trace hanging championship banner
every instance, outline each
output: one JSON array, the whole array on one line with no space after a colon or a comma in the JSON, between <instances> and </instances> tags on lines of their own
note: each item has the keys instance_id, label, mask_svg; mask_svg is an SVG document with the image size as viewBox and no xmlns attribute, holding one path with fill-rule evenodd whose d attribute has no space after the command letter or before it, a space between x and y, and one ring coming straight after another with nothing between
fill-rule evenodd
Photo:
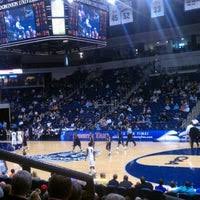
<instances>
[{"instance_id":1,"label":"hanging championship banner","mask_svg":"<svg viewBox=\"0 0 200 200\"><path fill-rule=\"evenodd\" d=\"M151 5L151 18L154 18L164 16L164 1L162 0L152 0Z\"/></svg>"},{"instance_id":2,"label":"hanging championship banner","mask_svg":"<svg viewBox=\"0 0 200 200\"><path fill-rule=\"evenodd\" d=\"M129 23L133 22L133 15L132 2L129 0L121 0L116 2L115 5L110 5L109 8L110 22L110 26L114 26L116 25Z\"/></svg>"},{"instance_id":3,"label":"hanging championship banner","mask_svg":"<svg viewBox=\"0 0 200 200\"><path fill-rule=\"evenodd\" d=\"M195 9L199 9L200 7L200 0L185 0L185 5L184 3L185 9L185 11L194 10Z\"/></svg>"},{"instance_id":4,"label":"hanging championship banner","mask_svg":"<svg viewBox=\"0 0 200 200\"><path fill-rule=\"evenodd\" d=\"M133 22L133 14L132 1L128 0L124 1L126 0L120 2L124 2L121 4L121 23L124 24Z\"/></svg>"},{"instance_id":5,"label":"hanging championship banner","mask_svg":"<svg viewBox=\"0 0 200 200\"><path fill-rule=\"evenodd\" d=\"M109 20L110 26L113 26L121 24L121 20L120 11L116 5L110 5L109 8Z\"/></svg>"}]
</instances>

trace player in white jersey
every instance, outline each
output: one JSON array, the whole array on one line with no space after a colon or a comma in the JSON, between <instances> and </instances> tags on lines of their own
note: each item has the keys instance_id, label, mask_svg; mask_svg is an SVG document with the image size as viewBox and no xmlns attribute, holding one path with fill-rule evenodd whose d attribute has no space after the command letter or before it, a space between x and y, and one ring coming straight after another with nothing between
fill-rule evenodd
<instances>
[{"instance_id":1,"label":"player in white jersey","mask_svg":"<svg viewBox=\"0 0 200 200\"><path fill-rule=\"evenodd\" d=\"M88 146L86 153L86 157L85 160L87 159L89 163L90 172L88 172L92 175L96 173L95 168L95 152L93 146L94 145L90 142L89 141Z\"/></svg>"},{"instance_id":2,"label":"player in white jersey","mask_svg":"<svg viewBox=\"0 0 200 200\"><path fill-rule=\"evenodd\" d=\"M19 129L17 132L17 144L19 150L22 146L23 138L23 131Z\"/></svg>"},{"instance_id":3,"label":"player in white jersey","mask_svg":"<svg viewBox=\"0 0 200 200\"><path fill-rule=\"evenodd\" d=\"M11 142L13 147L16 148L17 142L17 133L13 130L11 133Z\"/></svg>"}]
</instances>

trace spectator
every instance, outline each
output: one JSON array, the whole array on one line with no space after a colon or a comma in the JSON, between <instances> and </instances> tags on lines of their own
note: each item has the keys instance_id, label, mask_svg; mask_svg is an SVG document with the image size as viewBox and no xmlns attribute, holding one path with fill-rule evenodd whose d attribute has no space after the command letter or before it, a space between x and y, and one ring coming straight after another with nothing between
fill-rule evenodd
<instances>
[{"instance_id":1,"label":"spectator","mask_svg":"<svg viewBox=\"0 0 200 200\"><path fill-rule=\"evenodd\" d=\"M109 186L113 186L118 187L119 186L119 182L117 180L118 177L117 174L114 174L113 177L114 178L110 180L107 185Z\"/></svg>"},{"instance_id":2,"label":"spectator","mask_svg":"<svg viewBox=\"0 0 200 200\"><path fill-rule=\"evenodd\" d=\"M164 193L168 190L163 186L164 183L162 179L159 180L159 185L155 187L156 192L157 191L161 191L160 192Z\"/></svg>"},{"instance_id":3,"label":"spectator","mask_svg":"<svg viewBox=\"0 0 200 200\"><path fill-rule=\"evenodd\" d=\"M127 189L132 187L133 183L128 180L128 176L126 175L124 175L123 181L119 183L119 187L122 187Z\"/></svg>"},{"instance_id":4,"label":"spectator","mask_svg":"<svg viewBox=\"0 0 200 200\"><path fill-rule=\"evenodd\" d=\"M126 199L122 196L118 194L111 193L107 195L105 199L106 200L124 200Z\"/></svg>"},{"instance_id":5,"label":"spectator","mask_svg":"<svg viewBox=\"0 0 200 200\"><path fill-rule=\"evenodd\" d=\"M37 172L36 171L32 171L31 176L32 174L32 180L37 181L41 180L40 179L37 175Z\"/></svg>"},{"instance_id":6,"label":"spectator","mask_svg":"<svg viewBox=\"0 0 200 200\"><path fill-rule=\"evenodd\" d=\"M10 184L6 184L4 185L6 186L2 187L4 192L4 197L1 199L7 199L10 197L8 196L12 194L11 193L12 188Z\"/></svg>"},{"instance_id":7,"label":"spectator","mask_svg":"<svg viewBox=\"0 0 200 200\"><path fill-rule=\"evenodd\" d=\"M41 192L40 189L37 189L33 191L30 195L30 196L29 200L41 200L40 195Z\"/></svg>"},{"instance_id":8,"label":"spectator","mask_svg":"<svg viewBox=\"0 0 200 200\"><path fill-rule=\"evenodd\" d=\"M107 182L106 175L105 173L100 173L100 178L96 179L94 179L95 184L102 185L106 186L108 181Z\"/></svg>"},{"instance_id":9,"label":"spectator","mask_svg":"<svg viewBox=\"0 0 200 200\"><path fill-rule=\"evenodd\" d=\"M7 176L6 172L2 172L2 174L0 176L1 179L7 179L8 178L8 174Z\"/></svg>"},{"instance_id":10,"label":"spectator","mask_svg":"<svg viewBox=\"0 0 200 200\"><path fill-rule=\"evenodd\" d=\"M168 188L168 191L170 191L176 188L176 183L174 181L170 181Z\"/></svg>"},{"instance_id":11,"label":"spectator","mask_svg":"<svg viewBox=\"0 0 200 200\"><path fill-rule=\"evenodd\" d=\"M3 198L4 196L4 192L1 186L0 189L0 198Z\"/></svg>"},{"instance_id":12,"label":"spectator","mask_svg":"<svg viewBox=\"0 0 200 200\"><path fill-rule=\"evenodd\" d=\"M187 180L183 186L180 186L176 188L173 190L172 191L176 193L182 193L186 194L191 195L191 196L196 194L196 190L192 187L192 184L188 181Z\"/></svg>"},{"instance_id":13,"label":"spectator","mask_svg":"<svg viewBox=\"0 0 200 200\"><path fill-rule=\"evenodd\" d=\"M43 194L48 190L48 186L46 184L42 184L40 188L42 194Z\"/></svg>"},{"instance_id":14,"label":"spectator","mask_svg":"<svg viewBox=\"0 0 200 200\"><path fill-rule=\"evenodd\" d=\"M153 185L150 183L146 181L144 177L141 177L140 179L140 183L136 184L135 187L137 190L146 189L153 190Z\"/></svg>"},{"instance_id":15,"label":"spectator","mask_svg":"<svg viewBox=\"0 0 200 200\"><path fill-rule=\"evenodd\" d=\"M3 181L0 182L0 186L3 190L4 189L6 185L7 184Z\"/></svg>"},{"instance_id":16,"label":"spectator","mask_svg":"<svg viewBox=\"0 0 200 200\"><path fill-rule=\"evenodd\" d=\"M49 200L56 200L54 199L61 200L69 200L70 194L71 196L72 188L72 183L70 179L61 175L57 175L55 174L49 179L48 192L49 196Z\"/></svg>"},{"instance_id":17,"label":"spectator","mask_svg":"<svg viewBox=\"0 0 200 200\"><path fill-rule=\"evenodd\" d=\"M72 184L73 185L72 188L72 192L70 197L69 200L81 200L82 196L82 190L81 186L77 181L73 181Z\"/></svg>"},{"instance_id":18,"label":"spectator","mask_svg":"<svg viewBox=\"0 0 200 200\"><path fill-rule=\"evenodd\" d=\"M20 170L15 174L13 175L11 183L12 188L11 193L12 194L7 196L2 199L9 200L26 200L27 198L27 194L30 192L32 183L32 178L30 173L24 170Z\"/></svg>"},{"instance_id":19,"label":"spectator","mask_svg":"<svg viewBox=\"0 0 200 200\"><path fill-rule=\"evenodd\" d=\"M39 195L43 198L41 199L44 200L48 199L48 193L47 189L48 191L48 186L46 184L42 184L40 188L41 194Z\"/></svg>"}]
</instances>

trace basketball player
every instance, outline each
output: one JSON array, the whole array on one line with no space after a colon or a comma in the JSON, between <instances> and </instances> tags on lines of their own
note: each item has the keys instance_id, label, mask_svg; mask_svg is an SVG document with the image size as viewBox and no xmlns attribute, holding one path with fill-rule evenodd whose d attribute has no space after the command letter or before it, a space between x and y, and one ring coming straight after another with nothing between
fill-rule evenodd
<instances>
[{"instance_id":1,"label":"basketball player","mask_svg":"<svg viewBox=\"0 0 200 200\"><path fill-rule=\"evenodd\" d=\"M78 133L75 133L73 139L73 150L71 151L74 151L75 147L78 146L79 146L79 147L82 152L81 144L80 140L77 134Z\"/></svg>"},{"instance_id":2,"label":"basketball player","mask_svg":"<svg viewBox=\"0 0 200 200\"><path fill-rule=\"evenodd\" d=\"M93 148L92 143L89 142L88 145L86 152L86 156L85 160L86 160L88 159L90 171L89 170L89 174L94 175L96 174L95 167L95 152Z\"/></svg>"},{"instance_id":3,"label":"basketball player","mask_svg":"<svg viewBox=\"0 0 200 200\"><path fill-rule=\"evenodd\" d=\"M95 148L94 134L90 133L89 138L89 142L92 143L93 148Z\"/></svg>"},{"instance_id":4,"label":"basketball player","mask_svg":"<svg viewBox=\"0 0 200 200\"><path fill-rule=\"evenodd\" d=\"M27 137L29 133L29 131L27 128L25 132L23 132L23 144L22 142L23 149L28 149L27 141Z\"/></svg>"},{"instance_id":5,"label":"basketball player","mask_svg":"<svg viewBox=\"0 0 200 200\"><path fill-rule=\"evenodd\" d=\"M20 128L19 130L18 128L17 135L17 149L21 149L23 140L22 137L23 133Z\"/></svg>"},{"instance_id":6,"label":"basketball player","mask_svg":"<svg viewBox=\"0 0 200 200\"><path fill-rule=\"evenodd\" d=\"M136 146L136 143L133 137L133 133L132 128L129 124L127 127L127 138L126 145L128 148L128 143L131 142L133 142L134 146Z\"/></svg>"},{"instance_id":7,"label":"basketball player","mask_svg":"<svg viewBox=\"0 0 200 200\"><path fill-rule=\"evenodd\" d=\"M119 127L118 132L118 143L117 150L119 148L120 144L124 147L123 133L122 132L123 128L121 127Z\"/></svg>"},{"instance_id":8,"label":"basketball player","mask_svg":"<svg viewBox=\"0 0 200 200\"><path fill-rule=\"evenodd\" d=\"M108 154L110 157L111 153L111 145L112 139L110 135L108 133L106 136L106 150L110 153Z\"/></svg>"},{"instance_id":9,"label":"basketball player","mask_svg":"<svg viewBox=\"0 0 200 200\"><path fill-rule=\"evenodd\" d=\"M17 134L15 130L13 129L11 133L11 143L14 148L15 149L16 149L17 141Z\"/></svg>"}]
</instances>

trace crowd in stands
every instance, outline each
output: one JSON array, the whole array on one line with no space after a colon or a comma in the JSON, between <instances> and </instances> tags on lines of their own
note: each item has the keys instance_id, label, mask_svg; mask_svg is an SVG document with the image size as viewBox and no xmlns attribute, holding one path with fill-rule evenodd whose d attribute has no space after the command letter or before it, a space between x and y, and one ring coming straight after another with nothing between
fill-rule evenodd
<instances>
[{"instance_id":1,"label":"crowd in stands","mask_svg":"<svg viewBox=\"0 0 200 200\"><path fill-rule=\"evenodd\" d=\"M41 88L27 88L2 90L2 102L11 104L11 120L15 127L21 127L30 135L32 139L38 139L42 136L59 135L62 129L73 130L112 130L123 129L127 124L131 124L133 130L156 129L172 129L178 130L183 121L196 103L200 95L200 81L197 75L192 74L171 76L167 75L163 75L153 76L144 81L141 81L144 76L144 69L138 66L133 68L114 69L101 71L96 77L88 78L90 74L86 72L79 71L72 75L60 80L53 80L47 83L45 89ZM133 91L134 85L140 83L137 89ZM132 91L131 95L128 99L127 94Z\"/></svg>"},{"instance_id":2,"label":"crowd in stands","mask_svg":"<svg viewBox=\"0 0 200 200\"><path fill-rule=\"evenodd\" d=\"M181 126L182 122L186 117L198 100L200 96L200 84L199 80L194 77L194 75L188 76L174 76L160 75L162 76L152 77L148 82L144 82L132 95L128 101L123 104L119 106L119 108L112 113L110 117L113 119L118 120L118 123L122 123L123 119L125 121L131 122L133 127L137 130L144 129L171 129L176 130Z\"/></svg>"},{"instance_id":3,"label":"crowd in stands","mask_svg":"<svg viewBox=\"0 0 200 200\"><path fill-rule=\"evenodd\" d=\"M24 170L20 170L16 172L12 169L9 175L5 174L0 174L0 199L5 200L93 200L89 195L84 185L76 179L72 179L58 174L52 173L48 181L43 180L39 178L35 172L30 173ZM200 200L200 188L195 189L190 182L186 181L184 185L178 186L172 181L168 186L164 184L163 180L160 180L159 183L154 186L143 177L139 178L141 180L134 184L129 180L127 175L124 176L123 180L119 183L117 174L114 174L112 180L108 181L104 173L101 173L99 179L94 178L95 186L95 200L140 200L144 199L149 200L176 200L181 199Z\"/></svg>"},{"instance_id":4,"label":"crowd in stands","mask_svg":"<svg viewBox=\"0 0 200 200\"><path fill-rule=\"evenodd\" d=\"M141 76L141 69L136 69L128 68L130 69L108 70L102 72L101 76L87 81L87 73L81 72L77 72L70 77L57 81L53 81L46 87L44 92L42 88L33 88L32 90L28 88L8 90L3 90L2 93L3 102L9 102L11 106L11 110L12 122L18 126L22 126L28 128L32 135L36 135L36 139L42 134L50 135L53 130L65 128L84 129L98 129L98 124L95 128L97 122L101 119L103 114L107 112L110 106L116 103L129 91L132 86ZM73 94L72 97L68 95Z\"/></svg>"}]
</instances>

